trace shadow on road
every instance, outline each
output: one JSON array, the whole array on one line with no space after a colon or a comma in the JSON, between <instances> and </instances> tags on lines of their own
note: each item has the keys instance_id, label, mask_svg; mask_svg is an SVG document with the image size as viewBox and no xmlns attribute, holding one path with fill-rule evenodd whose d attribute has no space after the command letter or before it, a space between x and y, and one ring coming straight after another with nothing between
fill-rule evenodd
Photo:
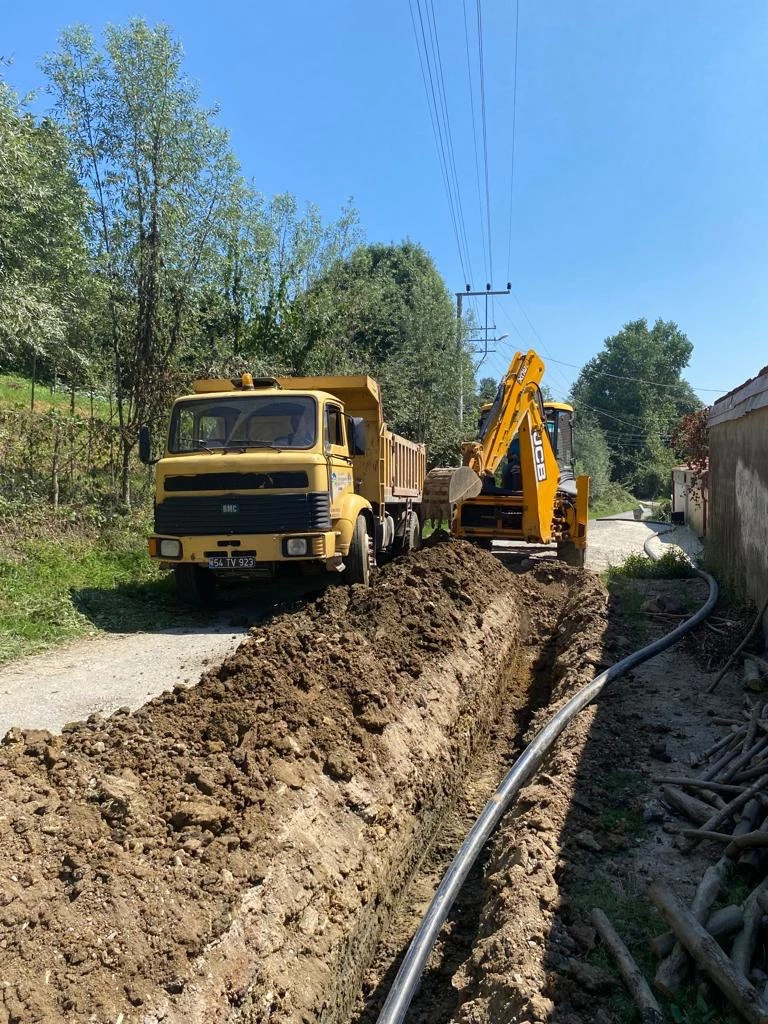
<instances>
[{"instance_id":1,"label":"shadow on road","mask_svg":"<svg viewBox=\"0 0 768 1024\"><path fill-rule=\"evenodd\" d=\"M303 604L305 600L321 593L329 584L324 577L309 577L266 582L223 581L217 589L215 601L210 607L202 608L185 603L177 595L172 577L167 576L158 580L144 583L128 583L113 587L88 587L70 590L71 599L75 608L101 630L115 633L160 632L188 633L200 635L233 628L246 628Z\"/></svg>"}]
</instances>

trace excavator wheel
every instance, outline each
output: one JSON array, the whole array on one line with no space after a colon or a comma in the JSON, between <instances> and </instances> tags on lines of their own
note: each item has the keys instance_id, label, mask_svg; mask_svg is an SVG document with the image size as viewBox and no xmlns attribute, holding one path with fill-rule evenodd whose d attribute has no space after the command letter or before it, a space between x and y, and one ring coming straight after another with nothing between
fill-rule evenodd
<instances>
[{"instance_id":1,"label":"excavator wheel","mask_svg":"<svg viewBox=\"0 0 768 1024\"><path fill-rule=\"evenodd\" d=\"M424 521L450 521L452 514L452 506L458 502L478 496L482 488L482 482L476 473L468 467L435 468L429 472L425 480L422 498L422 517Z\"/></svg>"},{"instance_id":2,"label":"excavator wheel","mask_svg":"<svg viewBox=\"0 0 768 1024\"><path fill-rule=\"evenodd\" d=\"M557 558L570 566L581 568L585 567L586 553L586 548L580 548L570 541L558 542L557 549Z\"/></svg>"}]
</instances>

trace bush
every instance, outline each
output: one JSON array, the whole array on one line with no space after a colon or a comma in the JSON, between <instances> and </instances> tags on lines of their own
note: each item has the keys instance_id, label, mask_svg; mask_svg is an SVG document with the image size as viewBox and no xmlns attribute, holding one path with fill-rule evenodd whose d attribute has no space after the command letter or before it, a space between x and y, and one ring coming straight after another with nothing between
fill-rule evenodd
<instances>
[{"instance_id":1,"label":"bush","mask_svg":"<svg viewBox=\"0 0 768 1024\"><path fill-rule=\"evenodd\" d=\"M652 559L645 555L635 554L629 556L622 565L610 566L606 573L608 583L622 579L656 579L689 578L695 575L695 571L687 557L677 549L671 549L656 560Z\"/></svg>"}]
</instances>

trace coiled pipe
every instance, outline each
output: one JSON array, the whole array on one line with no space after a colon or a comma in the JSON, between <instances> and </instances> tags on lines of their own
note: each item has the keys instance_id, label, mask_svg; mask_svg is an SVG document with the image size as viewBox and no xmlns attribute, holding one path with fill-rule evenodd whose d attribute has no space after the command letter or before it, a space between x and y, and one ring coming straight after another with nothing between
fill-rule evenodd
<instances>
[{"instance_id":1,"label":"coiled pipe","mask_svg":"<svg viewBox=\"0 0 768 1024\"><path fill-rule=\"evenodd\" d=\"M611 682L635 667L663 652L700 624L713 611L718 595L718 584L711 575L693 566L695 573L708 583L709 594L705 604L692 616L663 637L633 653L601 673L579 691L554 715L534 738L515 762L479 816L445 874L426 913L410 944L377 1020L377 1024L401 1024L417 989L422 974L440 931L460 890L481 850L523 787L537 771L557 739L573 719ZM655 555L645 547L646 553L655 560Z\"/></svg>"}]
</instances>

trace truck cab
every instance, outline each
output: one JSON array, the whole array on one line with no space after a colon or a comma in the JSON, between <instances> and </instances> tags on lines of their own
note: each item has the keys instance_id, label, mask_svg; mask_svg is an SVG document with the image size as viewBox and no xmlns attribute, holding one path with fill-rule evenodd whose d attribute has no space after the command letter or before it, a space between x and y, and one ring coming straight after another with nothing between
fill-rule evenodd
<instances>
[{"instance_id":1,"label":"truck cab","mask_svg":"<svg viewBox=\"0 0 768 1024\"><path fill-rule=\"evenodd\" d=\"M180 591L195 600L209 600L220 573L268 579L291 569L344 573L348 582L367 582L369 568L377 558L397 548L397 539L414 541L413 525L402 518L418 508L425 469L425 448L390 434L383 423L378 385L368 377L256 378L246 374L240 379L197 381L193 393L178 399L172 408L164 453L156 465L155 528L148 542L150 555L174 570ZM409 467L407 458L392 465L392 450L412 456Z\"/></svg>"}]
</instances>

